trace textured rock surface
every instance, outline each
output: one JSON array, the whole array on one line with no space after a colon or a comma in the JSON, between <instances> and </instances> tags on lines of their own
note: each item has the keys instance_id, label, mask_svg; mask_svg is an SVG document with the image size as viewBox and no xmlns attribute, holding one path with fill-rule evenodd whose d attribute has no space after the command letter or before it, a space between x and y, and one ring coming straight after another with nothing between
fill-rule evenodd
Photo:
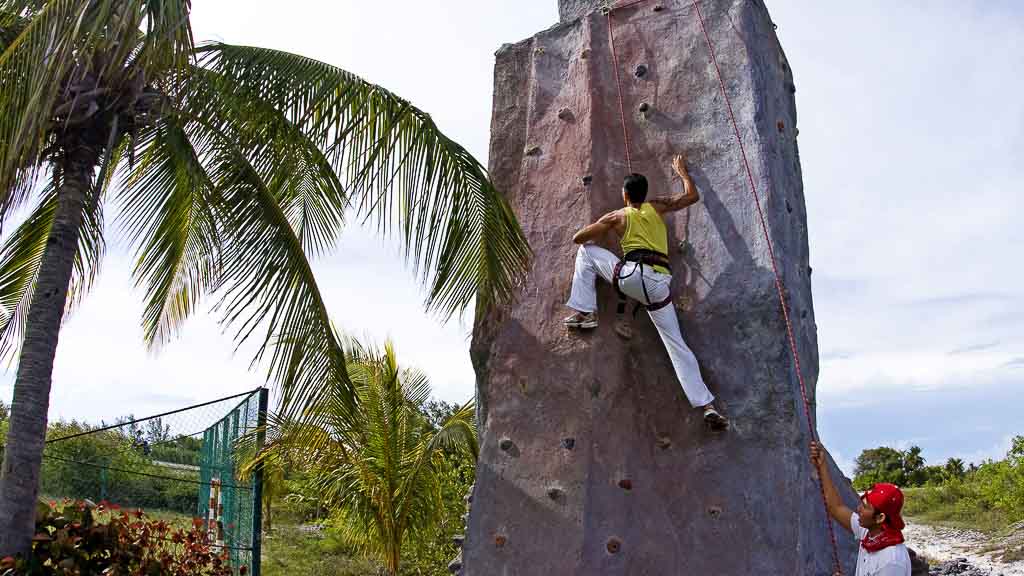
<instances>
[{"instance_id":1,"label":"textured rock surface","mask_svg":"<svg viewBox=\"0 0 1024 576\"><path fill-rule=\"evenodd\" d=\"M606 284L601 287L601 327L586 335L568 333L561 325L573 267L573 231L621 204L620 187L626 170L606 18L590 11L597 1L561 0L563 23L497 53L490 171L513 205L538 258L516 303L479 314L471 349L477 374L482 441L474 501L465 543L463 576L830 574L831 554L820 497L805 454L808 437L768 257L735 138L699 24L689 0L655 0L613 13L635 169L649 176L653 194L680 192L668 166L673 153L684 150L703 198L700 204L668 219L677 294L693 303L679 315L711 388L735 424L725 436L707 432L683 396L658 336L645 316L637 320L632 341L621 341L611 329L616 296ZM813 393L819 363L811 295L805 208L797 146L793 79L765 9L759 0L702 0L702 8L748 152L785 282L806 378ZM850 575L855 548L851 537L840 533L843 560Z\"/></svg>"}]
</instances>

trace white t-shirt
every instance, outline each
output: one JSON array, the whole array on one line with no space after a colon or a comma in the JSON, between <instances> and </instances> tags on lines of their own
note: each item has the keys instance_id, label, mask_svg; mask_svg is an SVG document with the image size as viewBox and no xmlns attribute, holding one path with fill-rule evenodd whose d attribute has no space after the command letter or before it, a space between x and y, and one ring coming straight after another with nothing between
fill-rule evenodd
<instances>
[{"instance_id":1,"label":"white t-shirt","mask_svg":"<svg viewBox=\"0 0 1024 576\"><path fill-rule=\"evenodd\" d=\"M911 576L911 564L908 550L904 544L897 544L872 553L859 546L859 550L857 563L856 576ZM854 512L851 519L851 527L859 543L869 531L860 525L858 515Z\"/></svg>"}]
</instances>

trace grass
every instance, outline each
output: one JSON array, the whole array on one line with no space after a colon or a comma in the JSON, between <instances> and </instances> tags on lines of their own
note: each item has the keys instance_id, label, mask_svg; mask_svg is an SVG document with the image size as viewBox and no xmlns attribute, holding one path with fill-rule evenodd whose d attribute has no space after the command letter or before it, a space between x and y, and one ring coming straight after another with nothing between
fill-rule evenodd
<instances>
[{"instance_id":1,"label":"grass","mask_svg":"<svg viewBox=\"0 0 1024 576\"><path fill-rule=\"evenodd\" d=\"M266 576L289 576L303 574L322 576L376 576L380 573L375 565L367 561L355 558L352 554L336 543L316 533L304 532L294 525L279 524L275 527L272 535L264 539L262 559L262 574Z\"/></svg>"},{"instance_id":2,"label":"grass","mask_svg":"<svg viewBox=\"0 0 1024 576\"><path fill-rule=\"evenodd\" d=\"M903 514L918 523L974 530L990 534L994 534L1004 530L1013 522L1004 512L988 507L982 502L951 490L945 487L904 488L905 501Z\"/></svg>"}]
</instances>

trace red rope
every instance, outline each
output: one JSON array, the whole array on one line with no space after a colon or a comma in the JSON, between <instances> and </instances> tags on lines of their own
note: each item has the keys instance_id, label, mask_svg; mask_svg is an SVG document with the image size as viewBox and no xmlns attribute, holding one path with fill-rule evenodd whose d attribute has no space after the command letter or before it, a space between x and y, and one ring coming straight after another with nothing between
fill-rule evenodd
<instances>
[{"instance_id":1,"label":"red rope","mask_svg":"<svg viewBox=\"0 0 1024 576\"><path fill-rule=\"evenodd\" d=\"M609 40L613 62L619 109L624 140L625 157L627 168L627 172L632 173L632 169L630 151L630 140L625 113L623 93L619 69L619 62L616 48L614 35L613 16L615 8L608 10L607 16Z\"/></svg>"},{"instance_id":2,"label":"red rope","mask_svg":"<svg viewBox=\"0 0 1024 576\"><path fill-rule=\"evenodd\" d=\"M805 381L803 376L793 328L785 298L785 294L766 220L735 115L724 83L723 76L714 51L713 46L697 1L693 0L693 5L696 11L710 54L727 107L735 135L737 139L762 228L768 249L778 294L785 322L790 350L793 358L803 400L809 433L812 439L817 439L811 416L811 408ZM836 574L843 574L838 553L838 548L833 526L829 514L823 483L819 477L819 485L822 501L826 514L826 521L833 550L834 569Z\"/></svg>"}]
</instances>

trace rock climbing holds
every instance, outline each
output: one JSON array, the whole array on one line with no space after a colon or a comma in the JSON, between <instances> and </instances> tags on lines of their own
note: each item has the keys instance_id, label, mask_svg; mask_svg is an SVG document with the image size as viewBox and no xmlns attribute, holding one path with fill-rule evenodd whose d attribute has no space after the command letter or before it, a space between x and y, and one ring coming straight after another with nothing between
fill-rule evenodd
<instances>
[{"instance_id":1,"label":"rock climbing holds","mask_svg":"<svg viewBox=\"0 0 1024 576\"><path fill-rule=\"evenodd\" d=\"M707 508L707 512L710 517L714 519L718 519L722 513L722 509L717 506L710 506Z\"/></svg>"},{"instance_id":2,"label":"rock climbing holds","mask_svg":"<svg viewBox=\"0 0 1024 576\"><path fill-rule=\"evenodd\" d=\"M503 548L507 541L507 537L503 535L497 534L494 539L495 547L499 549Z\"/></svg>"},{"instance_id":3,"label":"rock climbing holds","mask_svg":"<svg viewBox=\"0 0 1024 576\"><path fill-rule=\"evenodd\" d=\"M777 128L778 132L783 133L784 133L785 129L785 125L783 121L779 120L777 123Z\"/></svg>"},{"instance_id":4,"label":"rock climbing holds","mask_svg":"<svg viewBox=\"0 0 1024 576\"><path fill-rule=\"evenodd\" d=\"M685 295L680 295L676 300L676 306L677 310L684 312L688 312L692 308L693 300L689 296Z\"/></svg>"},{"instance_id":5,"label":"rock climbing holds","mask_svg":"<svg viewBox=\"0 0 1024 576\"><path fill-rule=\"evenodd\" d=\"M564 438L562 441L562 445L564 449L569 450L573 450L575 445L575 438Z\"/></svg>"},{"instance_id":6,"label":"rock climbing holds","mask_svg":"<svg viewBox=\"0 0 1024 576\"><path fill-rule=\"evenodd\" d=\"M580 59L585 60L589 58L591 52L590 49L585 49L581 52Z\"/></svg>"},{"instance_id":7,"label":"rock climbing holds","mask_svg":"<svg viewBox=\"0 0 1024 576\"><path fill-rule=\"evenodd\" d=\"M647 66L643 64L640 64L636 66L634 73L637 78L642 78L647 75L648 70Z\"/></svg>"},{"instance_id":8,"label":"rock climbing holds","mask_svg":"<svg viewBox=\"0 0 1024 576\"><path fill-rule=\"evenodd\" d=\"M651 107L648 103L644 102L639 105L639 110L642 114L646 114L650 111Z\"/></svg>"},{"instance_id":9,"label":"rock climbing holds","mask_svg":"<svg viewBox=\"0 0 1024 576\"><path fill-rule=\"evenodd\" d=\"M663 436L657 438L657 446L663 450L670 448L672 444L672 442L670 438Z\"/></svg>"},{"instance_id":10,"label":"rock climbing holds","mask_svg":"<svg viewBox=\"0 0 1024 576\"><path fill-rule=\"evenodd\" d=\"M785 202L787 213L792 213L793 209L789 200L787 199Z\"/></svg>"},{"instance_id":11,"label":"rock climbing holds","mask_svg":"<svg viewBox=\"0 0 1024 576\"><path fill-rule=\"evenodd\" d=\"M621 549L621 542L615 538L611 538L607 541L606 548L609 554L617 554Z\"/></svg>"},{"instance_id":12,"label":"rock climbing holds","mask_svg":"<svg viewBox=\"0 0 1024 576\"><path fill-rule=\"evenodd\" d=\"M499 442L499 446L501 450L508 452L515 446L512 440L508 438L502 438Z\"/></svg>"},{"instance_id":13,"label":"rock climbing holds","mask_svg":"<svg viewBox=\"0 0 1024 576\"><path fill-rule=\"evenodd\" d=\"M532 146L527 149L525 153L528 156L538 156L542 153L542 149L538 146Z\"/></svg>"},{"instance_id":14,"label":"rock climbing holds","mask_svg":"<svg viewBox=\"0 0 1024 576\"><path fill-rule=\"evenodd\" d=\"M535 49L535 53L538 55L543 55L545 52L545 48L542 46L537 46Z\"/></svg>"},{"instance_id":15,"label":"rock climbing holds","mask_svg":"<svg viewBox=\"0 0 1024 576\"><path fill-rule=\"evenodd\" d=\"M660 12L664 10L664 6L660 4L656 4L653 8L653 11L656 12Z\"/></svg>"},{"instance_id":16,"label":"rock climbing holds","mask_svg":"<svg viewBox=\"0 0 1024 576\"><path fill-rule=\"evenodd\" d=\"M617 485L624 490L628 491L632 490L632 481L629 479L621 479Z\"/></svg>"},{"instance_id":17,"label":"rock climbing holds","mask_svg":"<svg viewBox=\"0 0 1024 576\"><path fill-rule=\"evenodd\" d=\"M550 487L547 491L548 497L552 500L559 500L564 493L563 490L557 487Z\"/></svg>"},{"instance_id":18,"label":"rock climbing holds","mask_svg":"<svg viewBox=\"0 0 1024 576\"><path fill-rule=\"evenodd\" d=\"M558 118L563 121L567 122L571 122L574 120L574 116L571 110L567 108L562 108L558 113Z\"/></svg>"},{"instance_id":19,"label":"rock climbing holds","mask_svg":"<svg viewBox=\"0 0 1024 576\"><path fill-rule=\"evenodd\" d=\"M593 178L591 175L585 175L587 176L583 176L581 180L583 185L588 187L592 184Z\"/></svg>"}]
</instances>

